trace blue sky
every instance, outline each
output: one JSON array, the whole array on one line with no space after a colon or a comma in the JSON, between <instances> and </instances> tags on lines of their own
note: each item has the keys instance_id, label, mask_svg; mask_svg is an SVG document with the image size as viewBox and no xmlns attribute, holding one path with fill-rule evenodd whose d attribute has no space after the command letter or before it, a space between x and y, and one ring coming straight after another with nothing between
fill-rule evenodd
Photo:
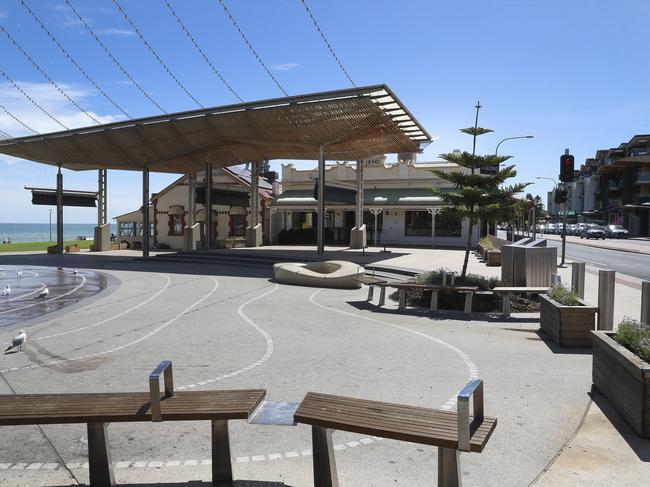
<instances>
[{"instance_id":1,"label":"blue sky","mask_svg":"<svg viewBox=\"0 0 650 487\"><path fill-rule=\"evenodd\" d=\"M538 176L556 177L563 148L570 148L578 164L601 148L613 147L639 133L649 133L650 100L647 89L650 84L650 65L648 58L650 3L646 0L522 0L370 1L308 0L309 7L357 86L386 82L432 135L440 137L419 156L420 161L436 160L439 153L456 149L471 150L471 139L457 130L473 124L475 101L482 103L480 124L496 131L479 139L478 153L491 153L501 138L532 134L534 139L503 142L499 152L512 155L522 181L536 182L530 191L544 195L552 183L534 179ZM351 86L325 46L299 0L223 0L279 83L292 95ZM283 95L261 68L227 18L218 0L170 0L171 5L229 84L246 101ZM122 7L179 80L205 106L229 104L237 101L197 53L162 0L118 0ZM157 62L110 0L69 0L142 88L168 112L198 108ZM64 0L24 0L31 9L100 87L134 118L161 112L127 79L100 48ZM18 0L0 1L0 23L67 94L86 111L102 122L125 118L65 58ZM23 186L54 186L55 168L0 156L0 222L47 222L47 207L33 207ZM4 34L0 33L0 67L29 95L62 122L73 127L93 124L30 64ZM109 171L109 217L115 216L140 206L140 174ZM60 129L0 76L0 103L28 125L42 133ZM95 190L96 172L65 172L66 188ZM97 217L93 209L66 209L67 222L91 222ZM15 137L29 133L0 110L0 129ZM152 174L151 189L156 192L177 176ZM313 167L313 162L301 162L301 167Z\"/></svg>"}]
</instances>

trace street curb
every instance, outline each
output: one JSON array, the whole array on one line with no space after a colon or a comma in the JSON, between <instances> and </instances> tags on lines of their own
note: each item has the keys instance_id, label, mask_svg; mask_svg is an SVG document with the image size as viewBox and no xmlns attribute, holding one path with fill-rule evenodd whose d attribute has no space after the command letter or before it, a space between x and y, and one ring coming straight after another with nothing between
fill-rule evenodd
<instances>
[{"instance_id":1,"label":"street curb","mask_svg":"<svg viewBox=\"0 0 650 487\"><path fill-rule=\"evenodd\" d=\"M632 249L625 249L607 246L600 246L590 245L586 243L579 241L573 242L575 241L567 241L567 243L593 248L600 249L610 250L623 252L634 253L644 255L650 255L650 251L643 251ZM561 242L561 239L548 238L550 240L558 242ZM549 237L548 235L544 235L545 239Z\"/></svg>"}]
</instances>

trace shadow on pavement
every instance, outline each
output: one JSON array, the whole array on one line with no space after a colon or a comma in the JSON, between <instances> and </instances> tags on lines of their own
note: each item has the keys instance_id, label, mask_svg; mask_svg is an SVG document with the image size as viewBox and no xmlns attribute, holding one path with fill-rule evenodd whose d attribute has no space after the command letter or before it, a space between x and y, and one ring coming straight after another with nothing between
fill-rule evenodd
<instances>
[{"instance_id":1,"label":"shadow on pavement","mask_svg":"<svg viewBox=\"0 0 650 487\"><path fill-rule=\"evenodd\" d=\"M650 440L639 437L616 411L606 398L593 387L590 395L593 401L616 429L620 435L634 452L641 461L646 462L650 462Z\"/></svg>"},{"instance_id":2,"label":"shadow on pavement","mask_svg":"<svg viewBox=\"0 0 650 487\"><path fill-rule=\"evenodd\" d=\"M546 346L555 354L572 354L574 355L579 354L592 355L592 347L563 347L558 345L547 335L540 329L535 331L538 337L528 337L529 340L543 341Z\"/></svg>"},{"instance_id":3,"label":"shadow on pavement","mask_svg":"<svg viewBox=\"0 0 650 487\"><path fill-rule=\"evenodd\" d=\"M212 482L200 481L196 481L164 483L144 483L130 484L120 483L119 487L211 487L213 486ZM280 482L272 482L252 480L235 480L232 487L292 487L291 485ZM68 486L54 485L47 487L76 487L88 485L89 484L76 484Z\"/></svg>"},{"instance_id":4,"label":"shadow on pavement","mask_svg":"<svg viewBox=\"0 0 650 487\"><path fill-rule=\"evenodd\" d=\"M404 311L393 308L380 307L365 300L361 301L347 301L346 303L355 308L361 310L372 311L379 315L401 315L427 317L434 321L446 320L465 321L472 322L472 316L465 315L462 311L448 310L439 310L436 312L431 312L428 308L420 307L407 307ZM474 320L481 319L474 316Z\"/></svg>"}]
</instances>

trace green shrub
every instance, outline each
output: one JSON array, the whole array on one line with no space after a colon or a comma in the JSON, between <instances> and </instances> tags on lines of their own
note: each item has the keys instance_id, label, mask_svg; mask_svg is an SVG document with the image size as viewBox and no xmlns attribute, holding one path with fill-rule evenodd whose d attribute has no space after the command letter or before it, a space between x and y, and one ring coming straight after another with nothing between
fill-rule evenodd
<instances>
[{"instance_id":1,"label":"green shrub","mask_svg":"<svg viewBox=\"0 0 650 487\"><path fill-rule=\"evenodd\" d=\"M615 340L622 345L645 361L650 363L650 326L627 317L618 324L617 334Z\"/></svg>"},{"instance_id":2,"label":"green shrub","mask_svg":"<svg viewBox=\"0 0 650 487\"><path fill-rule=\"evenodd\" d=\"M485 237L481 239L479 243L485 250L495 250L494 246L492 245L492 241L487 237Z\"/></svg>"},{"instance_id":3,"label":"green shrub","mask_svg":"<svg viewBox=\"0 0 650 487\"><path fill-rule=\"evenodd\" d=\"M560 285L551 287L547 294L553 299L562 305L569 306L579 306L580 303L576 294L574 291L566 287Z\"/></svg>"}]
</instances>

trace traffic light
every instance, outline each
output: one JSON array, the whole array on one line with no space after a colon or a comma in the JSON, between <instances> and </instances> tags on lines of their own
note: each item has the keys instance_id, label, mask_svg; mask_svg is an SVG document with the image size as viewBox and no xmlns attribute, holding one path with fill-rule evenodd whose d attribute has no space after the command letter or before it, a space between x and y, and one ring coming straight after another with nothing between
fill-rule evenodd
<instances>
[{"instance_id":1,"label":"traffic light","mask_svg":"<svg viewBox=\"0 0 650 487\"><path fill-rule=\"evenodd\" d=\"M557 204L562 204L566 202L567 202L568 197L567 192L566 190L557 189L554 193L554 203Z\"/></svg>"},{"instance_id":2,"label":"traffic light","mask_svg":"<svg viewBox=\"0 0 650 487\"><path fill-rule=\"evenodd\" d=\"M574 156L566 154L561 156L560 161L560 181L565 182L572 182L574 177Z\"/></svg>"}]
</instances>

